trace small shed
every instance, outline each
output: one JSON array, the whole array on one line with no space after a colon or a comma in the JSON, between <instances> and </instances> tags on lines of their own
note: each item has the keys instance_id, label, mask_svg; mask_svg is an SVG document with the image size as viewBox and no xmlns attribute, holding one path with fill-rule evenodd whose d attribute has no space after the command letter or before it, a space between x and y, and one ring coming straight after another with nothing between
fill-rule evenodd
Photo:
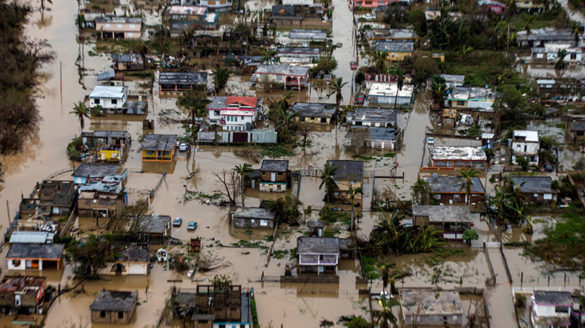
<instances>
[{"instance_id":1,"label":"small shed","mask_svg":"<svg viewBox=\"0 0 585 328\"><path fill-rule=\"evenodd\" d=\"M7 265L9 270L18 270L35 269L42 271L44 267L54 264L59 271L64 248L64 244L37 244L17 243L15 244L11 244L6 257Z\"/></svg>"},{"instance_id":2,"label":"small shed","mask_svg":"<svg viewBox=\"0 0 585 328\"><path fill-rule=\"evenodd\" d=\"M463 309L460 297L458 292L451 290L410 289L400 290L400 302L403 322L408 326L416 324L417 327L461 327L463 322Z\"/></svg>"},{"instance_id":3,"label":"small shed","mask_svg":"<svg viewBox=\"0 0 585 328\"><path fill-rule=\"evenodd\" d=\"M128 324L131 320L135 311L138 297L138 291L124 291L102 290L97 296L90 306L91 314L91 320L93 323L116 324Z\"/></svg>"},{"instance_id":4,"label":"small shed","mask_svg":"<svg viewBox=\"0 0 585 328\"><path fill-rule=\"evenodd\" d=\"M263 228L270 229L274 228L276 218L275 213L267 209L263 208L251 208L241 207L232 213L232 217L231 217L233 226L240 228Z\"/></svg>"}]
</instances>

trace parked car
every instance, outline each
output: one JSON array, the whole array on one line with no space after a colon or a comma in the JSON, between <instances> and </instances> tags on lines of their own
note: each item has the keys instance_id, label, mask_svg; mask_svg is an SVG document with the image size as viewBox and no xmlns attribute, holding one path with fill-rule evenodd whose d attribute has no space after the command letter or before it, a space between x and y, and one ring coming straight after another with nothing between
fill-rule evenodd
<instances>
[{"instance_id":1,"label":"parked car","mask_svg":"<svg viewBox=\"0 0 585 328\"><path fill-rule=\"evenodd\" d=\"M368 14L363 15L362 18L367 21L371 21L375 20L376 17L373 15L368 13Z\"/></svg>"},{"instance_id":2,"label":"parked car","mask_svg":"<svg viewBox=\"0 0 585 328\"><path fill-rule=\"evenodd\" d=\"M364 94L360 94L356 96L355 103L357 105L363 105L365 101L365 96Z\"/></svg>"},{"instance_id":3,"label":"parked car","mask_svg":"<svg viewBox=\"0 0 585 328\"><path fill-rule=\"evenodd\" d=\"M430 145L434 145L435 143L435 138L433 137L428 137L427 140L427 144Z\"/></svg>"},{"instance_id":4,"label":"parked car","mask_svg":"<svg viewBox=\"0 0 585 328\"><path fill-rule=\"evenodd\" d=\"M196 230L197 226L197 223L193 221L190 221L188 224L187 229L188 231L192 231Z\"/></svg>"},{"instance_id":5,"label":"parked car","mask_svg":"<svg viewBox=\"0 0 585 328\"><path fill-rule=\"evenodd\" d=\"M180 227L182 225L183 219L179 217L176 217L173 221L173 227Z\"/></svg>"},{"instance_id":6,"label":"parked car","mask_svg":"<svg viewBox=\"0 0 585 328\"><path fill-rule=\"evenodd\" d=\"M189 150L189 144L185 142L181 142L179 145L179 150L180 152L184 152Z\"/></svg>"}]
</instances>

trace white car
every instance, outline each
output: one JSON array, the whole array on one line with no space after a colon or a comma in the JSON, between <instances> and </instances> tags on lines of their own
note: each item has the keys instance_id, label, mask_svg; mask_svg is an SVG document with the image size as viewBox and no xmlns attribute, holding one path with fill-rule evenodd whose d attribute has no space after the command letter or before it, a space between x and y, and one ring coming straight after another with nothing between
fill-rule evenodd
<instances>
[{"instance_id":1,"label":"white car","mask_svg":"<svg viewBox=\"0 0 585 328\"><path fill-rule=\"evenodd\" d=\"M430 145L434 145L435 143L435 138L433 137L428 137L427 140L427 144Z\"/></svg>"},{"instance_id":2,"label":"white car","mask_svg":"<svg viewBox=\"0 0 585 328\"><path fill-rule=\"evenodd\" d=\"M375 20L376 17L373 15L368 13L368 14L363 15L362 18L363 18L367 21L371 21Z\"/></svg>"},{"instance_id":3,"label":"white car","mask_svg":"<svg viewBox=\"0 0 585 328\"><path fill-rule=\"evenodd\" d=\"M184 152L189 150L189 144L185 142L181 142L179 145L179 150L180 152Z\"/></svg>"}]
</instances>

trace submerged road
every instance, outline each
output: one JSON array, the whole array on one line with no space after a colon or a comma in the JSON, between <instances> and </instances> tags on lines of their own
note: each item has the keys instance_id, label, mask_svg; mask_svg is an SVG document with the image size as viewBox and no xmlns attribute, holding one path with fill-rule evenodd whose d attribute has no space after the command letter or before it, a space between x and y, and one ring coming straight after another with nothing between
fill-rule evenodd
<instances>
[{"instance_id":1,"label":"submerged road","mask_svg":"<svg viewBox=\"0 0 585 328\"><path fill-rule=\"evenodd\" d=\"M498 248L490 248L488 251L496 276L496 286L492 289L488 291L488 305L490 313L490 327L518 327L514 307L511 284L508 280L505 267L502 256Z\"/></svg>"},{"instance_id":2,"label":"submerged road","mask_svg":"<svg viewBox=\"0 0 585 328\"><path fill-rule=\"evenodd\" d=\"M337 62L337 68L334 72L336 77L342 77L344 82L348 82L342 91L343 99L342 104L350 104L351 94L351 85L353 81L353 72L350 67L350 62L355 59L355 43L354 34L353 15L348 6L346 0L335 0L331 2L334 7L333 14L332 36L334 44L341 43L342 47L334 49L333 56ZM335 96L330 97L330 101L335 101Z\"/></svg>"}]
</instances>

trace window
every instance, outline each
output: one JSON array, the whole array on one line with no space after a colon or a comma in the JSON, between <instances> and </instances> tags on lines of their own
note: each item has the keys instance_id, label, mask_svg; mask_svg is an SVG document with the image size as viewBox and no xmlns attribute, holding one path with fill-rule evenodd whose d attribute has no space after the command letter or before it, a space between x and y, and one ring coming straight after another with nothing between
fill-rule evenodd
<instances>
[{"instance_id":1,"label":"window","mask_svg":"<svg viewBox=\"0 0 585 328\"><path fill-rule=\"evenodd\" d=\"M105 318L106 314L105 315L105 311L100 311L100 318Z\"/></svg>"},{"instance_id":2,"label":"window","mask_svg":"<svg viewBox=\"0 0 585 328\"><path fill-rule=\"evenodd\" d=\"M132 32L128 32L127 35L129 37L133 37L133 33Z\"/></svg>"},{"instance_id":3,"label":"window","mask_svg":"<svg viewBox=\"0 0 585 328\"><path fill-rule=\"evenodd\" d=\"M134 24L130 24L129 27L131 29L133 29L137 26Z\"/></svg>"},{"instance_id":4,"label":"window","mask_svg":"<svg viewBox=\"0 0 585 328\"><path fill-rule=\"evenodd\" d=\"M239 118L243 121L245 118L246 117L242 116Z\"/></svg>"},{"instance_id":5,"label":"window","mask_svg":"<svg viewBox=\"0 0 585 328\"><path fill-rule=\"evenodd\" d=\"M117 99L112 99L111 102L112 105L116 105L117 103Z\"/></svg>"},{"instance_id":6,"label":"window","mask_svg":"<svg viewBox=\"0 0 585 328\"><path fill-rule=\"evenodd\" d=\"M94 103L96 104L100 104L100 99L94 99Z\"/></svg>"},{"instance_id":7,"label":"window","mask_svg":"<svg viewBox=\"0 0 585 328\"><path fill-rule=\"evenodd\" d=\"M220 111L216 110L215 112L214 110L214 115L216 116L220 116Z\"/></svg>"},{"instance_id":8,"label":"window","mask_svg":"<svg viewBox=\"0 0 585 328\"><path fill-rule=\"evenodd\" d=\"M117 28L122 28L122 24L117 24Z\"/></svg>"},{"instance_id":9,"label":"window","mask_svg":"<svg viewBox=\"0 0 585 328\"><path fill-rule=\"evenodd\" d=\"M457 101L457 105L460 106L464 106L465 104L465 102L463 101Z\"/></svg>"},{"instance_id":10,"label":"window","mask_svg":"<svg viewBox=\"0 0 585 328\"><path fill-rule=\"evenodd\" d=\"M119 311L118 314L118 319L120 319L124 318L124 312Z\"/></svg>"}]
</instances>

